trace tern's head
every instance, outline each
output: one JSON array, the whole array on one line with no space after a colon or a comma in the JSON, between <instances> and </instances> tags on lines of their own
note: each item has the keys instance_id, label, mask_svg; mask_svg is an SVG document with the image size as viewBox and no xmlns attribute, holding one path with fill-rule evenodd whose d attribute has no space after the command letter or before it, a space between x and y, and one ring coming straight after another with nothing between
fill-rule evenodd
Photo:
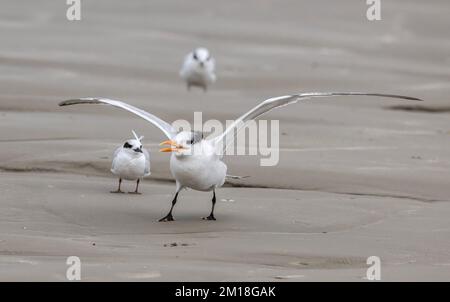
<instances>
[{"instance_id":1,"label":"tern's head","mask_svg":"<svg viewBox=\"0 0 450 302\"><path fill-rule=\"evenodd\" d=\"M204 67L211 62L211 55L208 49L200 47L200 48L195 49L192 53L192 57L193 61L197 63L199 66L203 68Z\"/></svg>"},{"instance_id":2,"label":"tern's head","mask_svg":"<svg viewBox=\"0 0 450 302\"><path fill-rule=\"evenodd\" d=\"M139 137L137 135L134 131L133 129L132 131L133 135L135 137L134 139L130 139L125 142L122 148L127 152L137 155L142 154L143 152L142 148L143 148L141 141L143 138L143 136Z\"/></svg>"},{"instance_id":3,"label":"tern's head","mask_svg":"<svg viewBox=\"0 0 450 302\"><path fill-rule=\"evenodd\" d=\"M142 145L141 142L135 139L131 139L129 140L128 140L124 143L123 148L126 151L133 154L133 153L137 155L143 153L142 149Z\"/></svg>"},{"instance_id":4,"label":"tern's head","mask_svg":"<svg viewBox=\"0 0 450 302\"><path fill-rule=\"evenodd\" d=\"M175 136L172 140L168 140L161 143L160 145L166 145L171 146L160 149L161 152L174 152L175 155L180 156L188 155L192 154L193 149L197 144L203 140L203 135L201 132L187 131L182 131Z\"/></svg>"}]
</instances>

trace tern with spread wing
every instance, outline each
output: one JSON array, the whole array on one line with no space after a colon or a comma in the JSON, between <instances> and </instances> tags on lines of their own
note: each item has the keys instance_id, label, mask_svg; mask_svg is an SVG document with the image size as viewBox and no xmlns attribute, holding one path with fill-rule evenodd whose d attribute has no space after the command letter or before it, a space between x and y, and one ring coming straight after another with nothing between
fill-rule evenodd
<instances>
[{"instance_id":1,"label":"tern with spread wing","mask_svg":"<svg viewBox=\"0 0 450 302\"><path fill-rule=\"evenodd\" d=\"M211 212L204 220L215 220L214 211L216 200L215 190L223 185L227 176L227 167L222 158L227 145L223 143L227 136L243 127L247 121L255 119L273 109L313 98L339 96L367 96L384 97L418 101L423 101L417 98L397 95L374 93L350 92L314 92L282 96L268 99L264 101L234 121L223 133L216 137L205 139L201 133L184 131L176 133L170 124L145 111L120 101L102 98L83 98L64 101L58 105L63 106L81 104L107 104L124 109L141 117L156 126L166 135L167 139L160 144L168 146L160 150L164 152L171 152L170 165L170 170L176 181L176 190L168 214L158 221L174 221L172 213L181 189L190 188L200 191L213 191Z\"/></svg>"}]
</instances>

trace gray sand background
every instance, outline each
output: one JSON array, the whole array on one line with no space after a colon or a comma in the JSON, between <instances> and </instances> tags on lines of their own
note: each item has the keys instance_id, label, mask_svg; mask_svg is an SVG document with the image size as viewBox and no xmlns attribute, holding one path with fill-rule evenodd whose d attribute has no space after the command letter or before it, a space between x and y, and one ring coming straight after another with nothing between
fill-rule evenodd
<instances>
[{"instance_id":1,"label":"gray sand background","mask_svg":"<svg viewBox=\"0 0 450 302\"><path fill-rule=\"evenodd\" d=\"M0 280L65 280L66 258L74 254L82 259L82 280L191 281L269 280L308 281L318 280L357 281L366 278L366 257L376 255L382 259L382 280L450 280L450 38L449 1L382 1L382 21L367 22L365 1L193 1L82 1L82 22L67 22L65 1L1 1L0 18ZM199 220L210 210L210 194L191 191L182 192L175 213L176 223L155 222L167 211L174 188L168 167L169 155L157 152L159 142L165 138L158 129L123 111L100 106L57 107L57 102L72 97L101 96L123 100L168 120L186 119L192 122L194 110L203 112L203 119L232 120L266 98L295 92L343 90L372 91L411 95L427 100L423 103L357 97L316 100L271 112L265 118L280 120L280 163L274 167L259 167L259 157L231 156L225 159L231 174L252 176L235 182L218 191L217 222ZM117 185L109 170L113 149L130 136L131 128L145 136L145 145L152 152L152 175L143 182L141 196L108 194ZM184 54L200 44L209 48L217 60L218 82L206 93L195 88L189 93L177 75ZM133 183L125 183L125 188L131 190Z\"/></svg>"}]
</instances>

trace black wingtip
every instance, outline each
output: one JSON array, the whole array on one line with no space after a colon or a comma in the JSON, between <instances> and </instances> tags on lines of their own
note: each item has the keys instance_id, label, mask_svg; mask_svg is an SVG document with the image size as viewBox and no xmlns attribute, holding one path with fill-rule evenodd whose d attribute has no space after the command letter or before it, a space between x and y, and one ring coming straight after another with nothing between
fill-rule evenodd
<instances>
[{"instance_id":1,"label":"black wingtip","mask_svg":"<svg viewBox=\"0 0 450 302\"><path fill-rule=\"evenodd\" d=\"M372 96L387 97L392 98L403 99L413 101L423 101L425 100L415 97L401 95L389 94L371 93L369 93L368 96ZM364 93L361 93L361 95L364 95ZM358 93L355 94L358 95Z\"/></svg>"},{"instance_id":2,"label":"black wingtip","mask_svg":"<svg viewBox=\"0 0 450 302\"><path fill-rule=\"evenodd\" d=\"M67 106L76 104L80 103L80 100L78 99L68 99L70 100L65 100L58 103L59 106Z\"/></svg>"},{"instance_id":3,"label":"black wingtip","mask_svg":"<svg viewBox=\"0 0 450 302\"><path fill-rule=\"evenodd\" d=\"M389 95L389 94L387 95L379 94L379 96L383 96L396 98L408 100L415 101L423 101L425 100L415 97L400 95ZM375 96L378 94L374 94Z\"/></svg>"},{"instance_id":4,"label":"black wingtip","mask_svg":"<svg viewBox=\"0 0 450 302\"><path fill-rule=\"evenodd\" d=\"M400 96L392 95L395 97L402 98L407 100L418 101L424 101L424 100L419 98L407 96Z\"/></svg>"},{"instance_id":5,"label":"black wingtip","mask_svg":"<svg viewBox=\"0 0 450 302\"><path fill-rule=\"evenodd\" d=\"M60 106L66 106L80 104L98 104L102 103L100 102L95 98L80 98L78 99L71 99L63 101L58 104Z\"/></svg>"}]
</instances>

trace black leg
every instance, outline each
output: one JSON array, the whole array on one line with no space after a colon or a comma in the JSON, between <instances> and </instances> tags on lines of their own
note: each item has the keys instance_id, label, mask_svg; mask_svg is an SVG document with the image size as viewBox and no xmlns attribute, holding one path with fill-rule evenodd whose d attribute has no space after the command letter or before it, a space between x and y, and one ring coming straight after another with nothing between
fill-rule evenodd
<instances>
[{"instance_id":1,"label":"black leg","mask_svg":"<svg viewBox=\"0 0 450 302\"><path fill-rule=\"evenodd\" d=\"M123 179L119 178L119 182L118 189L115 191L111 191L111 193L123 193L125 192L121 191L121 184L122 180Z\"/></svg>"},{"instance_id":2,"label":"black leg","mask_svg":"<svg viewBox=\"0 0 450 302\"><path fill-rule=\"evenodd\" d=\"M177 196L178 198L179 190L175 195L173 200L172 201L172 205L168 214L164 217L160 219L159 218L159 222L172 221L174 221L174 219L172 215L172 211L177 201Z\"/></svg>"},{"instance_id":3,"label":"black leg","mask_svg":"<svg viewBox=\"0 0 450 302\"><path fill-rule=\"evenodd\" d=\"M136 188L134 192L128 192L131 194L139 194L139 195L142 193L138 192L139 182L140 184L140 179L137 179Z\"/></svg>"},{"instance_id":4,"label":"black leg","mask_svg":"<svg viewBox=\"0 0 450 302\"><path fill-rule=\"evenodd\" d=\"M212 207L212 209L210 215L208 217L204 217L201 219L206 220L216 220L216 218L214 216L214 210L216 202L215 190L213 190Z\"/></svg>"}]
</instances>

